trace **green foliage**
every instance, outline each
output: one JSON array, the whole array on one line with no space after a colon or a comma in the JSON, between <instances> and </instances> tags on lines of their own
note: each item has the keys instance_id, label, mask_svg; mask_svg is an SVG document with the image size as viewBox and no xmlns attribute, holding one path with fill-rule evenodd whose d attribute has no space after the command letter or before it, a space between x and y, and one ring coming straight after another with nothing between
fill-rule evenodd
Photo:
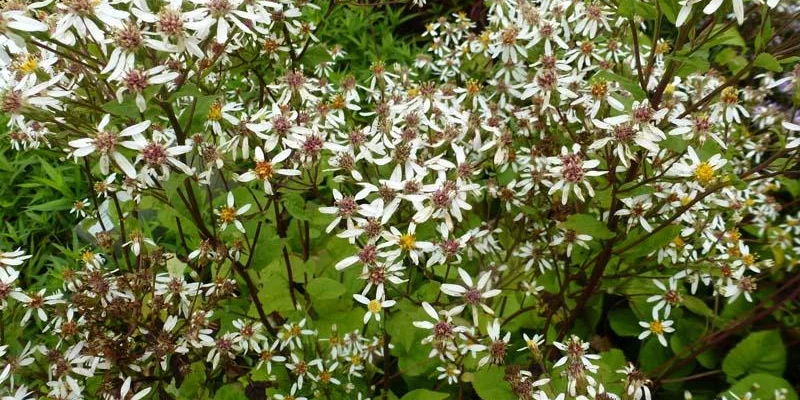
<instances>
[{"instance_id":1,"label":"green foliage","mask_svg":"<svg viewBox=\"0 0 800 400\"><path fill-rule=\"evenodd\" d=\"M730 350L723 360L722 369L730 382L743 375L755 373L766 373L778 377L782 376L786 368L787 358L787 351L779 331L773 330L769 331L761 331L752 333Z\"/></svg>"}]
</instances>

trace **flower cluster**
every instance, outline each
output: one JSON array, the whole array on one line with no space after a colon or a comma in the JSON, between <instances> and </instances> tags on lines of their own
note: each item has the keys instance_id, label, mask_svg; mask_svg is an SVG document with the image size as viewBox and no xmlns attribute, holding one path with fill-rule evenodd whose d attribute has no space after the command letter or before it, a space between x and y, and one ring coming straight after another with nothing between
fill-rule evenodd
<instances>
[{"instance_id":1,"label":"flower cluster","mask_svg":"<svg viewBox=\"0 0 800 400\"><path fill-rule=\"evenodd\" d=\"M773 35L773 22L800 12L796 3L724 1L649 2L492 0L481 22L460 13L432 20L421 34L424 45L415 58L395 63L374 59L368 71L350 71L347 60L364 57L325 39L326 21L351 6L337 0L318 4L304 0L57 0L32 3L7 2L0 17L0 99L13 149L23 152L56 151L82 168L85 188L69 214L84 237L46 269L47 283L19 271L32 258L21 249L0 253L0 324L0 396L6 398L103 399L196 398L229 390L237 398L387 398L424 382L447 397L473 391L483 399L650 399L670 377L680 383L684 367L716 369L720 359L706 350L737 330L766 318L799 296L800 212L784 198L796 198L800 119L784 98L800 94L798 46ZM737 28L746 19L758 25L757 56L748 56ZM638 338L633 354L619 349L626 338ZM775 390L775 399L787 396L789 386ZM711 63L736 69L706 71ZM758 68L772 72L743 79Z\"/></svg>"}]
</instances>

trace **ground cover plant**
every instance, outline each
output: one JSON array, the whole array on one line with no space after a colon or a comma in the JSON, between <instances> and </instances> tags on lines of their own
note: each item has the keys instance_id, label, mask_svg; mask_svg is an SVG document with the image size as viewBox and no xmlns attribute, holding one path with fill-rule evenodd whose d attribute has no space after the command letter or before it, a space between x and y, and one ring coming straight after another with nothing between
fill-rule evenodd
<instances>
[{"instance_id":1,"label":"ground cover plant","mask_svg":"<svg viewBox=\"0 0 800 400\"><path fill-rule=\"evenodd\" d=\"M0 397L4 399L400 399L404 400L727 399L797 400L800 381L800 112L800 3L774 0L489 0L485 1L247 0L7 0L0 16L0 106L3 112L0 169Z\"/></svg>"}]
</instances>

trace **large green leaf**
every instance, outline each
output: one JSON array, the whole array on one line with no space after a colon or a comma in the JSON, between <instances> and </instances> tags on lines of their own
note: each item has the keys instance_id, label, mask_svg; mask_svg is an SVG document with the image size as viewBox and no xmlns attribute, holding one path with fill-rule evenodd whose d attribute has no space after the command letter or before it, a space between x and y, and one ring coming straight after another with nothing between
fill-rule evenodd
<instances>
[{"instance_id":1,"label":"large green leaf","mask_svg":"<svg viewBox=\"0 0 800 400\"><path fill-rule=\"evenodd\" d=\"M782 378L762 373L755 373L749 375L735 383L730 389L721 395L725 395L732 393L744 400L746 392L751 392L753 399L774 399L776 391L785 391L785 400L798 400L798 396L791 384Z\"/></svg>"},{"instance_id":2,"label":"large green leaf","mask_svg":"<svg viewBox=\"0 0 800 400\"><path fill-rule=\"evenodd\" d=\"M609 230L604 223L597 218L597 217L586 214L574 214L567 217L566 221L563 223L564 227L571 229L579 233L589 235L596 239L608 239L614 237L614 233Z\"/></svg>"},{"instance_id":3,"label":"large green leaf","mask_svg":"<svg viewBox=\"0 0 800 400\"><path fill-rule=\"evenodd\" d=\"M517 400L518 398L513 392L509 383L504 380L505 373L500 367L488 367L490 368L478 371L474 375L472 384L479 397L484 400Z\"/></svg>"},{"instance_id":4,"label":"large green leaf","mask_svg":"<svg viewBox=\"0 0 800 400\"><path fill-rule=\"evenodd\" d=\"M233 383L220 387L215 394L214 400L237 400L247 398L245 394L243 385L239 383Z\"/></svg>"},{"instance_id":5,"label":"large green leaf","mask_svg":"<svg viewBox=\"0 0 800 400\"><path fill-rule=\"evenodd\" d=\"M205 366L203 362L199 361L191 364L189 372L184 379L179 389L178 394L179 399L198 399L205 398L205 387L204 387L206 379Z\"/></svg>"},{"instance_id":6,"label":"large green leaf","mask_svg":"<svg viewBox=\"0 0 800 400\"><path fill-rule=\"evenodd\" d=\"M445 393L432 391L427 389L416 389L409 392L403 396L401 400L444 400L448 398L449 394Z\"/></svg>"},{"instance_id":7,"label":"large green leaf","mask_svg":"<svg viewBox=\"0 0 800 400\"><path fill-rule=\"evenodd\" d=\"M750 373L764 373L776 376L782 376L786 368L787 358L787 351L780 334L776 329L771 331L761 331L752 333L734 347L723 360L722 369L730 382L741 376Z\"/></svg>"},{"instance_id":8,"label":"large green leaf","mask_svg":"<svg viewBox=\"0 0 800 400\"><path fill-rule=\"evenodd\" d=\"M318 277L309 282L307 290L313 300L333 300L344 294L346 290L345 286L341 283L333 279L325 277Z\"/></svg>"},{"instance_id":9,"label":"large green leaf","mask_svg":"<svg viewBox=\"0 0 800 400\"><path fill-rule=\"evenodd\" d=\"M638 324L639 320L630 308L625 307L623 308L616 308L611 311L608 316L609 322L612 329L617 335L631 337L636 337L641 333L642 329Z\"/></svg>"}]
</instances>

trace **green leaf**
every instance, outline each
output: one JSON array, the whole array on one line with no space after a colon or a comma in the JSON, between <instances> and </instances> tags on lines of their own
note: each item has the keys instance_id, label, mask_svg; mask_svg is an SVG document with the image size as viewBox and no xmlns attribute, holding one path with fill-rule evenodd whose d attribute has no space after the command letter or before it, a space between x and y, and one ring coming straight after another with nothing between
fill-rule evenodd
<instances>
[{"instance_id":1,"label":"green leaf","mask_svg":"<svg viewBox=\"0 0 800 400\"><path fill-rule=\"evenodd\" d=\"M716 316L714 312L712 311L708 305L699 299L693 296L685 295L687 296L683 296L683 305L689 310L698 315L710 318L715 318Z\"/></svg>"},{"instance_id":2,"label":"green leaf","mask_svg":"<svg viewBox=\"0 0 800 400\"><path fill-rule=\"evenodd\" d=\"M53 211L70 210L73 204L73 200L62 198L60 199L54 200L41 204L31 206L26 209L29 211Z\"/></svg>"},{"instance_id":3,"label":"green leaf","mask_svg":"<svg viewBox=\"0 0 800 400\"><path fill-rule=\"evenodd\" d=\"M437 392L426 389L415 389L405 394L400 400L444 400L450 397L448 393Z\"/></svg>"},{"instance_id":4,"label":"green leaf","mask_svg":"<svg viewBox=\"0 0 800 400\"><path fill-rule=\"evenodd\" d=\"M138 107L135 103L134 97L128 97L121 103L115 100L102 105L102 109L110 114L129 118L134 119L138 119L140 115Z\"/></svg>"},{"instance_id":5,"label":"green leaf","mask_svg":"<svg viewBox=\"0 0 800 400\"><path fill-rule=\"evenodd\" d=\"M221 387L215 392L214 400L236 400L248 398L245 393L243 385L239 383L231 383L233 384L228 384Z\"/></svg>"},{"instance_id":6,"label":"green leaf","mask_svg":"<svg viewBox=\"0 0 800 400\"><path fill-rule=\"evenodd\" d=\"M754 66L759 67L775 72L781 72L782 68L779 62L775 57L768 53L760 53L755 59L753 63Z\"/></svg>"},{"instance_id":7,"label":"green leaf","mask_svg":"<svg viewBox=\"0 0 800 400\"><path fill-rule=\"evenodd\" d=\"M730 381L749 373L756 373L761 372L778 376L782 376L786 368L787 358L787 351L778 330L753 332L734 347L723 360L722 369Z\"/></svg>"},{"instance_id":8,"label":"green leaf","mask_svg":"<svg viewBox=\"0 0 800 400\"><path fill-rule=\"evenodd\" d=\"M481 399L486 400L517 400L518 398L513 392L509 383L504 379L505 373L501 368L491 367L489 369L478 371L474 374L473 387Z\"/></svg>"},{"instance_id":9,"label":"green leaf","mask_svg":"<svg viewBox=\"0 0 800 400\"><path fill-rule=\"evenodd\" d=\"M680 232L682 228L678 225L670 225L651 235L650 233L644 232L644 235L649 237L637 245L622 253L625 258L634 258L646 256L660 249L666 245L676 237ZM628 241L627 241L622 243L623 247Z\"/></svg>"},{"instance_id":10,"label":"green leaf","mask_svg":"<svg viewBox=\"0 0 800 400\"><path fill-rule=\"evenodd\" d=\"M343 284L333 279L326 277L318 277L309 282L307 290L312 299L317 300L333 300L345 293L346 289Z\"/></svg>"},{"instance_id":11,"label":"green leaf","mask_svg":"<svg viewBox=\"0 0 800 400\"><path fill-rule=\"evenodd\" d=\"M749 375L735 383L730 389L721 395L725 395L730 392L736 395L740 398L744 399L747 392L752 392L752 399L773 399L777 390L786 391L786 400L798 400L798 396L791 384L782 378L777 377L767 374L759 373Z\"/></svg>"},{"instance_id":12,"label":"green leaf","mask_svg":"<svg viewBox=\"0 0 800 400\"><path fill-rule=\"evenodd\" d=\"M205 366L203 362L199 361L191 364L189 372L184 379L179 389L178 396L179 399L194 399L203 398L202 394L205 391L204 386L206 379Z\"/></svg>"},{"instance_id":13,"label":"green leaf","mask_svg":"<svg viewBox=\"0 0 800 400\"><path fill-rule=\"evenodd\" d=\"M668 348L661 345L658 339L654 334L645 339L643 344L639 353L639 363L643 371L653 371L672 358L674 353Z\"/></svg>"},{"instance_id":14,"label":"green leaf","mask_svg":"<svg viewBox=\"0 0 800 400\"><path fill-rule=\"evenodd\" d=\"M705 49L709 49L712 47L722 45L727 45L741 47L748 47L738 30L731 26L727 26L724 28L719 28L726 30L720 34L718 29L712 32L713 39L704 44L701 48Z\"/></svg>"},{"instance_id":15,"label":"green leaf","mask_svg":"<svg viewBox=\"0 0 800 400\"><path fill-rule=\"evenodd\" d=\"M695 317L690 316L681 318L677 321L676 331L670 336L669 341L671 348L675 354L688 354L701 337L705 334L705 325L702 321ZM697 356L696 359L701 365L709 369L717 368L721 358L716 349L710 349Z\"/></svg>"},{"instance_id":16,"label":"green leaf","mask_svg":"<svg viewBox=\"0 0 800 400\"><path fill-rule=\"evenodd\" d=\"M586 214L574 214L567 217L567 220L563 223L564 227L571 229L579 233L589 235L596 239L608 239L613 237L616 235L608 229L605 224L596 217Z\"/></svg>"},{"instance_id":17,"label":"green leaf","mask_svg":"<svg viewBox=\"0 0 800 400\"><path fill-rule=\"evenodd\" d=\"M637 337L642 331L638 324L639 320L630 308L624 307L622 308L616 308L611 311L608 316L611 328L617 334L621 336L633 337Z\"/></svg>"}]
</instances>

